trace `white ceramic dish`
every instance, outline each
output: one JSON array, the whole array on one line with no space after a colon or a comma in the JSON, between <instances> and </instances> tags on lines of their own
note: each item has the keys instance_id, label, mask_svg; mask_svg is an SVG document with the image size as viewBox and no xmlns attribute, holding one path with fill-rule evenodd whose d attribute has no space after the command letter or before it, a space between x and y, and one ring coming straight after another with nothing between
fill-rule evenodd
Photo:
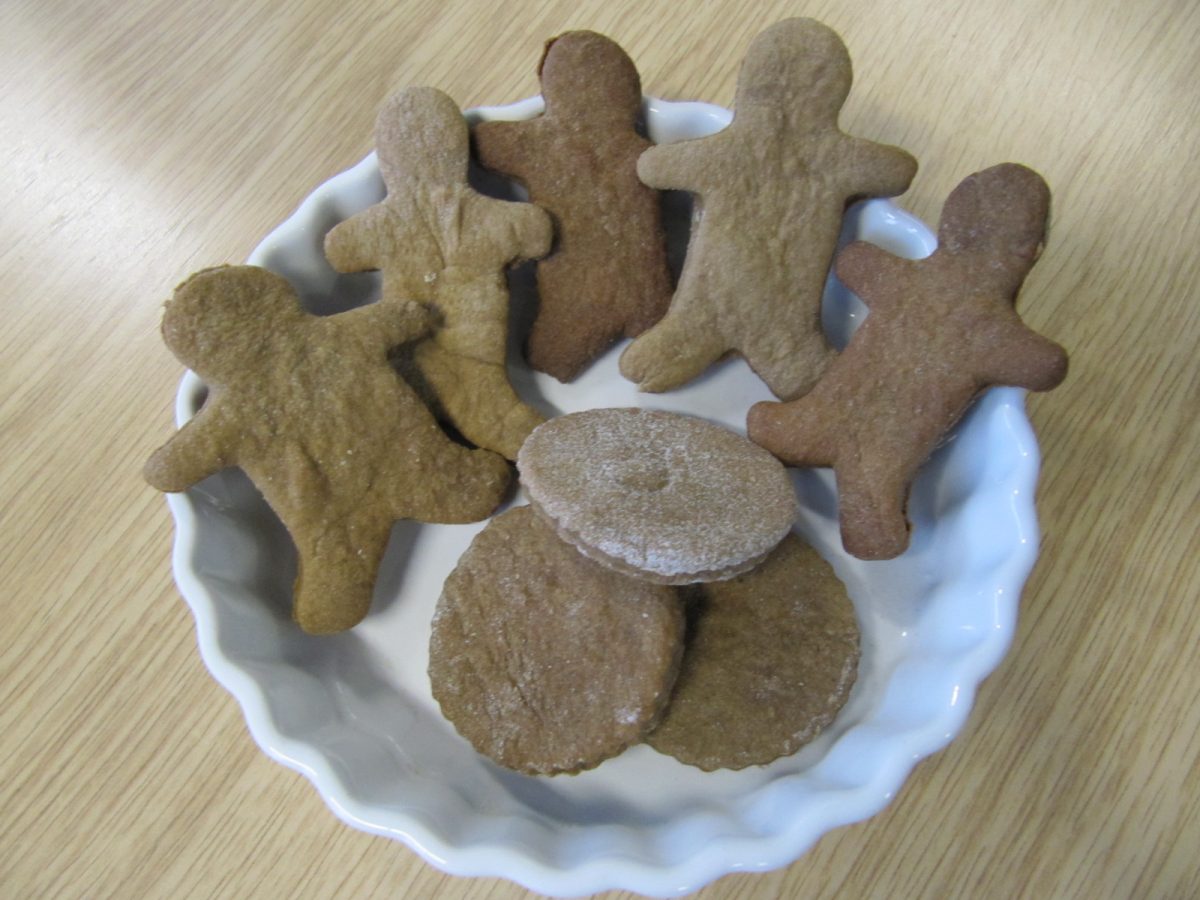
<instances>
[{"instance_id":1,"label":"white ceramic dish","mask_svg":"<svg viewBox=\"0 0 1200 900\"><path fill-rule=\"evenodd\" d=\"M662 896L687 893L726 873L786 866L829 829L872 816L894 796L916 761L946 745L963 724L980 681L997 665L1011 641L1021 588L1037 554L1037 527L1033 503L1039 453L1017 390L997 389L986 394L932 459L915 485L911 506L915 527L911 550L894 561L867 563L845 556L838 540L832 477L827 470L795 473L803 511L797 526L833 564L850 589L864 630L864 653L859 683L835 725L799 754L762 768L705 774L641 746L580 776L536 779L505 772L476 755L437 711L425 675L430 618L444 578L480 526L396 526L369 618L349 634L320 638L303 635L287 617L295 560L286 534L243 475L229 470L168 499L178 527L173 562L179 588L194 612L201 655L217 680L238 699L253 737L268 755L310 778L335 814L357 828L399 839L437 867L454 874L501 876L546 894L579 895L615 888ZM330 311L366 301L375 287L374 275L335 276L321 256L322 236L334 223L379 200L383 191L373 156L322 185L256 249L250 260L289 276L313 309ZM513 359L517 389L549 413L604 406L644 405L698 414L741 431L749 404L770 394L740 360L727 361L682 391L641 396L616 373L617 347L570 386L530 372ZM859 205L847 218L846 236L863 237L909 257L929 254L936 239L925 226L887 201ZM646 123L654 140L669 141L711 133L728 124L729 111L705 104L649 100ZM825 305L826 326L840 343L864 312L857 300L831 281ZM203 401L203 385L188 372L178 393L177 420L184 423ZM474 110L472 118L525 118L542 109L536 98L508 107Z\"/></svg>"}]
</instances>

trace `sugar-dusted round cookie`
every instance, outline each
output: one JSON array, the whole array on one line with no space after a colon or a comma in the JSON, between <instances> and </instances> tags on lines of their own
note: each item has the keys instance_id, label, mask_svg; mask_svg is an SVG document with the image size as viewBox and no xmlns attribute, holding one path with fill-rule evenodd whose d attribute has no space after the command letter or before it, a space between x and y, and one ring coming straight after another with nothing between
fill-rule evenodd
<instances>
[{"instance_id":1,"label":"sugar-dusted round cookie","mask_svg":"<svg viewBox=\"0 0 1200 900\"><path fill-rule=\"evenodd\" d=\"M684 625L681 602L673 589L634 580L594 563L557 538L552 528L525 506L498 515L476 537L446 581L433 619L429 667L433 694L444 714L477 750L507 768L531 774L572 773L587 769L639 742L658 721L678 670Z\"/></svg>"},{"instance_id":2,"label":"sugar-dusted round cookie","mask_svg":"<svg viewBox=\"0 0 1200 900\"><path fill-rule=\"evenodd\" d=\"M670 702L659 726L646 739L653 748L706 771L766 764L801 748L834 720L855 683L860 652L857 617L843 585L830 566L806 542L790 534L758 569L730 580L686 588L688 633L683 662Z\"/></svg>"},{"instance_id":3,"label":"sugar-dusted round cookie","mask_svg":"<svg viewBox=\"0 0 1200 900\"><path fill-rule=\"evenodd\" d=\"M734 432L698 418L663 411L634 408L593 409L558 417L536 428L518 454L518 469L536 510L554 525L560 536L588 556L616 570L662 584L684 584L733 577L762 561L792 527L796 511L795 493L785 469L773 457Z\"/></svg>"}]
</instances>

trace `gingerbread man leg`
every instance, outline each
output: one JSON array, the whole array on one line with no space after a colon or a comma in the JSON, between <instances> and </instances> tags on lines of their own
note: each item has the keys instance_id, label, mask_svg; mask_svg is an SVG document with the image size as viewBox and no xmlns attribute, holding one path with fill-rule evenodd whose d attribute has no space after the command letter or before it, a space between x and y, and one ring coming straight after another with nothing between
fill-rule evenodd
<instances>
[{"instance_id":1,"label":"gingerbread man leg","mask_svg":"<svg viewBox=\"0 0 1200 900\"><path fill-rule=\"evenodd\" d=\"M627 312L618 305L619 298L605 292L611 287L597 281L595 271L584 267L581 262L559 255L539 262L537 268L539 299L538 311L527 340L526 355L532 366L564 382L572 380L622 333ZM580 298L591 298L591 305L583 306Z\"/></svg>"},{"instance_id":2,"label":"gingerbread man leg","mask_svg":"<svg viewBox=\"0 0 1200 900\"><path fill-rule=\"evenodd\" d=\"M698 376L730 349L725 338L708 323L688 315L687 310L671 308L663 319L632 342L622 354L619 366L622 375L637 384L640 390L650 392L664 392L685 384Z\"/></svg>"},{"instance_id":3,"label":"gingerbread man leg","mask_svg":"<svg viewBox=\"0 0 1200 900\"><path fill-rule=\"evenodd\" d=\"M532 430L544 421L544 416L521 400L509 381L505 365L450 352L434 341L426 341L415 348L413 360L428 388L435 394L444 413L465 438L478 446L498 453L513 461L523 442Z\"/></svg>"},{"instance_id":4,"label":"gingerbread man leg","mask_svg":"<svg viewBox=\"0 0 1200 900\"><path fill-rule=\"evenodd\" d=\"M839 437L845 437L846 425L837 417L830 418L826 412L825 399L810 394L798 400L787 402L760 402L751 407L747 419L748 437L790 466L833 467L836 475L843 546L854 556L865 559L886 559L895 557L906 549L909 539L909 528L905 513L907 487L913 473L905 469L910 453L897 457L885 452L875 452L854 440L838 451Z\"/></svg>"},{"instance_id":5,"label":"gingerbread man leg","mask_svg":"<svg viewBox=\"0 0 1200 900\"><path fill-rule=\"evenodd\" d=\"M790 346L773 346L776 342L765 340L757 346L764 348L757 352L746 349L742 351L750 367L772 390L779 397L784 400L804 396L819 380L835 353L828 345L820 332L814 332L805 339L798 328L785 333L793 340Z\"/></svg>"},{"instance_id":6,"label":"gingerbread man leg","mask_svg":"<svg viewBox=\"0 0 1200 900\"><path fill-rule=\"evenodd\" d=\"M763 401L752 405L747 416L747 434L750 439L790 466L827 467L833 465L835 450L833 441L829 440L830 426L821 408L813 405L806 400L783 402ZM837 430L838 424L835 420L831 426ZM796 439L797 435L803 436L801 440Z\"/></svg>"},{"instance_id":7,"label":"gingerbread man leg","mask_svg":"<svg viewBox=\"0 0 1200 900\"><path fill-rule=\"evenodd\" d=\"M863 454L859 451L837 462L835 470L839 500L839 518L843 545L847 552L860 559L873 560L891 559L903 553L909 545L909 526L905 513L908 485L913 473L898 473L890 460Z\"/></svg>"},{"instance_id":8,"label":"gingerbread man leg","mask_svg":"<svg viewBox=\"0 0 1200 900\"><path fill-rule=\"evenodd\" d=\"M391 523L376 516L357 516L342 522L330 522L330 527L323 531L288 529L297 539L299 570L294 590L293 617L304 631L311 634L332 634L351 628L365 617L370 607L377 575L390 535Z\"/></svg>"}]
</instances>

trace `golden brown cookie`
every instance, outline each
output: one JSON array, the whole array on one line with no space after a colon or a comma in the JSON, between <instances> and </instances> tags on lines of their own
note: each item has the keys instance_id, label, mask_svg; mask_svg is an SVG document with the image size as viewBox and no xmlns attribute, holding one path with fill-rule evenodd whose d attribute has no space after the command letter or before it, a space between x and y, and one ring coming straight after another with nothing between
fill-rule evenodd
<instances>
[{"instance_id":1,"label":"golden brown cookie","mask_svg":"<svg viewBox=\"0 0 1200 900\"><path fill-rule=\"evenodd\" d=\"M812 19L786 19L763 32L752 42L739 75L733 121L726 129L708 137L650 148L639 158L638 174L649 187L690 191L696 195L692 234L678 287L665 318L627 347L620 360L621 373L645 391L666 391L688 382L729 351L738 351L778 398L792 398L809 391L833 356L820 323L821 300L847 202L854 197L896 195L906 190L916 170L916 161L904 151L842 134L836 122L852 81L850 57L838 34Z\"/></svg>"},{"instance_id":2,"label":"golden brown cookie","mask_svg":"<svg viewBox=\"0 0 1200 900\"><path fill-rule=\"evenodd\" d=\"M379 268L383 278L383 304L417 301L430 309L435 325L430 336L414 344L405 371L439 415L446 417L470 442L513 459L522 441L543 417L519 398L509 382L506 364L509 295L504 270L511 263L544 255L551 246L552 228L548 215L531 204L507 202L482 196L468 184L469 130L460 110L448 96L432 88L413 87L392 95L379 113L375 144L387 194L383 202L337 225L325 238L325 253L334 268L345 273Z\"/></svg>"},{"instance_id":3,"label":"golden brown cookie","mask_svg":"<svg viewBox=\"0 0 1200 900\"><path fill-rule=\"evenodd\" d=\"M657 722L676 675L682 649L683 617L678 597L672 589L639 582L594 563L557 538L553 530L526 506L513 509L493 519L477 536L447 579L433 619L429 668L432 691L444 714L477 750L505 767L530 774L572 773L592 767L636 743Z\"/></svg>"},{"instance_id":4,"label":"golden brown cookie","mask_svg":"<svg viewBox=\"0 0 1200 900\"><path fill-rule=\"evenodd\" d=\"M553 214L558 237L554 251L536 265L539 306L525 350L530 365L563 381L570 381L619 338L639 335L665 314L672 293L658 193L640 182L637 175L637 158L651 143L636 131L642 100L640 79L632 60L610 38L588 31L573 31L549 41L539 68L546 113L526 122L484 122L473 129L478 157L484 166L514 178L528 189L531 200Z\"/></svg>"},{"instance_id":5,"label":"golden brown cookie","mask_svg":"<svg viewBox=\"0 0 1200 900\"><path fill-rule=\"evenodd\" d=\"M375 304L334 316L318 317L305 312L288 281L261 268L242 266L202 270L180 285L166 306L162 328L167 346L209 385L204 407L144 466L146 480L161 491L180 492L223 467L241 466L292 534L300 560L292 613L304 631L326 634L352 627L367 614L377 573L393 523L400 517L447 524L487 518L502 500L511 479L511 468L498 454L465 448L450 441L411 389L396 374L387 360L388 350L429 330L428 312L416 304Z\"/></svg>"},{"instance_id":6,"label":"golden brown cookie","mask_svg":"<svg viewBox=\"0 0 1200 900\"><path fill-rule=\"evenodd\" d=\"M863 559L887 559L901 554L909 543L909 527L905 512L909 487L919 467L980 391L993 384L1048 391L1067 375L1066 351L1023 325L1013 306L1020 286L1041 252L1049 206L1049 190L1040 175L1010 162L967 177L949 196L940 221L938 250L923 260L900 259L868 243L854 242L838 256L836 275L870 307L870 313L812 393L790 403L758 403L748 413L748 435L791 466L832 466L836 474L843 545L847 551Z\"/></svg>"},{"instance_id":7,"label":"golden brown cookie","mask_svg":"<svg viewBox=\"0 0 1200 900\"><path fill-rule=\"evenodd\" d=\"M706 771L762 765L792 753L816 737L838 714L856 681L859 656L859 630L852 603L831 566L804 541L791 533L759 568L730 580L686 588L688 629L682 666L665 714L646 742L658 750Z\"/></svg>"},{"instance_id":8,"label":"golden brown cookie","mask_svg":"<svg viewBox=\"0 0 1200 900\"><path fill-rule=\"evenodd\" d=\"M769 454L729 430L697 418L663 411L635 408L590 410L557 417L536 429L521 449L517 467L535 510L553 524L560 536L591 558L622 572L663 584L683 584L731 577L758 564L792 527L797 509L792 484L783 467Z\"/></svg>"}]
</instances>

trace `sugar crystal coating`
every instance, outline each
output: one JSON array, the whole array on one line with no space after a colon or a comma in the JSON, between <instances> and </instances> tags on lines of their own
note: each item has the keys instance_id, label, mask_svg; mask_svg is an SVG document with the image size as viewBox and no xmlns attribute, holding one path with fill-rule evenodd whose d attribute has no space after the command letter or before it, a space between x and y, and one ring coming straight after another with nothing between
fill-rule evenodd
<instances>
[{"instance_id":1,"label":"sugar crystal coating","mask_svg":"<svg viewBox=\"0 0 1200 900\"><path fill-rule=\"evenodd\" d=\"M664 411L636 409L594 409L558 417L534 430L518 455L518 468L537 512L554 524L558 534L588 556L611 567L663 583L678 584L731 577L759 563L791 528L797 504L790 480L779 462L739 435L701 419Z\"/></svg>"}]
</instances>

